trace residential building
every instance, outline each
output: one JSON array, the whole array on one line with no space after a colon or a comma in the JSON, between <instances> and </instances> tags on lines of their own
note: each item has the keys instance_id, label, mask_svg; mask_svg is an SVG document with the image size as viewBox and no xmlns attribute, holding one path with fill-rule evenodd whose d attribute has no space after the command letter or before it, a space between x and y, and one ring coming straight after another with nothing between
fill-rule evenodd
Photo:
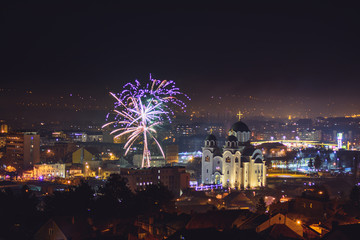
<instances>
[{"instance_id":1,"label":"residential building","mask_svg":"<svg viewBox=\"0 0 360 240\"><path fill-rule=\"evenodd\" d=\"M120 169L120 175L128 180L127 184L129 188L134 192L137 190L142 189L149 185L160 183L160 182L170 190L174 195L176 197L180 196L183 190L189 188L190 174L186 172L184 167L152 167L154 168L132 169L128 169L124 168Z\"/></svg>"},{"instance_id":2,"label":"residential building","mask_svg":"<svg viewBox=\"0 0 360 240\"><path fill-rule=\"evenodd\" d=\"M34 165L34 172L33 177L36 179L46 179L58 177L63 178L67 177L66 176L65 164L55 163L57 164L38 164Z\"/></svg>"},{"instance_id":3,"label":"residential building","mask_svg":"<svg viewBox=\"0 0 360 240\"><path fill-rule=\"evenodd\" d=\"M9 163L10 164L18 167L19 168L27 168L35 164L40 162L40 135L33 133L13 133L7 135L6 140L6 157Z\"/></svg>"}]
</instances>

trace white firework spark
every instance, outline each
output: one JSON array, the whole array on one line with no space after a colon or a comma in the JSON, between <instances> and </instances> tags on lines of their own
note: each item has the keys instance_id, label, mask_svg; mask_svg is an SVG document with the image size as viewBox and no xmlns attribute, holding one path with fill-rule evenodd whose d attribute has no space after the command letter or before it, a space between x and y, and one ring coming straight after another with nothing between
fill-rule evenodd
<instances>
[{"instance_id":1,"label":"white firework spark","mask_svg":"<svg viewBox=\"0 0 360 240\"><path fill-rule=\"evenodd\" d=\"M148 146L148 138L154 140L165 159L165 156L162 147L154 136L157 132L154 127L162 125L161 116L168 113L162 109L163 101L153 101L153 99L147 100L146 104L143 103L141 97L128 97L126 104L113 93L110 93L118 102L117 106L123 108L119 111L118 109L114 109L116 116L116 120L103 125L103 128L110 125L119 126L121 127L114 129L110 134L118 134L114 136L116 138L127 134L127 140L124 146L126 156L132 146L139 137L143 136L144 147L143 152L142 167L150 167L150 152Z\"/></svg>"}]
</instances>

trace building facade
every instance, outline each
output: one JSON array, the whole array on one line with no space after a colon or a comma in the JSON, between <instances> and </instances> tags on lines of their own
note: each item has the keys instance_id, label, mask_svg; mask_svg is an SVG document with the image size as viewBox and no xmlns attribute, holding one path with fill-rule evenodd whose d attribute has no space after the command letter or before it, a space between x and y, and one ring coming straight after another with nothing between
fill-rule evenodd
<instances>
[{"instance_id":1,"label":"building facade","mask_svg":"<svg viewBox=\"0 0 360 240\"><path fill-rule=\"evenodd\" d=\"M184 167L154 167L150 168L134 169L121 168L120 173L121 177L126 178L128 187L134 192L138 190L144 189L146 186L159 183L160 182L165 186L177 197L181 195L183 190L189 188L190 178L190 174L186 172Z\"/></svg>"},{"instance_id":2,"label":"building facade","mask_svg":"<svg viewBox=\"0 0 360 240\"><path fill-rule=\"evenodd\" d=\"M6 138L6 156L10 164L16 166L20 168L27 168L35 164L40 162L40 135L33 133L14 133L12 134L8 134Z\"/></svg>"},{"instance_id":3,"label":"building facade","mask_svg":"<svg viewBox=\"0 0 360 240\"><path fill-rule=\"evenodd\" d=\"M37 179L50 179L58 177L59 178L64 178L66 177L65 164L55 163L57 164L38 164L34 165L33 170L33 177Z\"/></svg>"},{"instance_id":4,"label":"building facade","mask_svg":"<svg viewBox=\"0 0 360 240\"><path fill-rule=\"evenodd\" d=\"M232 125L227 139L223 148L218 147L216 137L211 133L205 140L205 145L202 149L202 184L220 184L226 187L241 189L264 187L266 184L266 168L264 158L261 150L255 148L251 145L250 140L251 133L247 125L241 121L239 121Z\"/></svg>"}]
</instances>

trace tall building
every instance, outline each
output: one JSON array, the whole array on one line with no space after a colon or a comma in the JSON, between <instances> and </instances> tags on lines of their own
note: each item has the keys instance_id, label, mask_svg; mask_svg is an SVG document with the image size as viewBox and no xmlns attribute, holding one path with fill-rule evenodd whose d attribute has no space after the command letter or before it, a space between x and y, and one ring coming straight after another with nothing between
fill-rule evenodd
<instances>
[{"instance_id":1,"label":"tall building","mask_svg":"<svg viewBox=\"0 0 360 240\"><path fill-rule=\"evenodd\" d=\"M176 144L169 144L171 145L167 145L166 148L165 153L166 151L166 163L172 164L174 163L178 163L179 157L179 146Z\"/></svg>"},{"instance_id":2,"label":"tall building","mask_svg":"<svg viewBox=\"0 0 360 240\"><path fill-rule=\"evenodd\" d=\"M8 134L6 138L6 157L9 164L23 168L27 168L35 164L40 162L40 135L33 133L14 133L12 134Z\"/></svg>"},{"instance_id":3,"label":"tall building","mask_svg":"<svg viewBox=\"0 0 360 240\"><path fill-rule=\"evenodd\" d=\"M251 145L250 140L251 132L246 124L240 121L233 124L229 132L224 148L217 147L217 138L212 134L208 135L205 141L205 145L202 149L202 184L221 184L225 187L236 188L253 188L266 186L266 168L264 158L261 150L255 148Z\"/></svg>"}]
</instances>

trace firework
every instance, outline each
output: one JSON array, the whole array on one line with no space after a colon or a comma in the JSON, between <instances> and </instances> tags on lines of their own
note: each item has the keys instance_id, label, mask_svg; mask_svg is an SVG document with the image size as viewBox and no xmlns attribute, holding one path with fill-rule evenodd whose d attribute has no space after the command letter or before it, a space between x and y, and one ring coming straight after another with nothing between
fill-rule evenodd
<instances>
[{"instance_id":1,"label":"firework","mask_svg":"<svg viewBox=\"0 0 360 240\"><path fill-rule=\"evenodd\" d=\"M174 114L169 105L174 104L181 107L183 111L186 107L185 103L178 99L177 99L176 95L182 94L172 81L163 81L152 79L150 75L150 82L142 87L139 81L135 80L135 84L130 83L124 84L124 89L120 94L109 93L117 100L114 104L114 111L115 115L114 120L109 122L103 126L103 128L112 124L115 128L110 134L116 134L115 137L127 135L127 140L124 146L126 156L134 143L141 137L143 138L144 147L143 152L142 167L150 167L150 152L148 146L148 139L154 140L165 159L165 156L160 144L154 136L157 132L155 128L163 124L165 118L171 122L170 115ZM107 121L110 115L111 114L107 114Z\"/></svg>"},{"instance_id":2,"label":"firework","mask_svg":"<svg viewBox=\"0 0 360 240\"><path fill-rule=\"evenodd\" d=\"M153 79L150 74L149 82L143 85L136 79L134 83L128 83L123 86L123 91L117 94L116 95L119 100L124 103L130 102L131 103L130 99L134 97L143 99L147 101L151 101L155 104L162 102L164 103L162 107L167 111L162 117L166 117L169 122L171 122L171 117L174 113L170 105L175 105L179 107L182 111L186 112L186 104L177 96L182 95L189 100L191 100L188 96L180 91L180 89L175 86L175 82L171 80L161 80ZM119 104L115 102L115 107L119 106Z\"/></svg>"}]
</instances>

